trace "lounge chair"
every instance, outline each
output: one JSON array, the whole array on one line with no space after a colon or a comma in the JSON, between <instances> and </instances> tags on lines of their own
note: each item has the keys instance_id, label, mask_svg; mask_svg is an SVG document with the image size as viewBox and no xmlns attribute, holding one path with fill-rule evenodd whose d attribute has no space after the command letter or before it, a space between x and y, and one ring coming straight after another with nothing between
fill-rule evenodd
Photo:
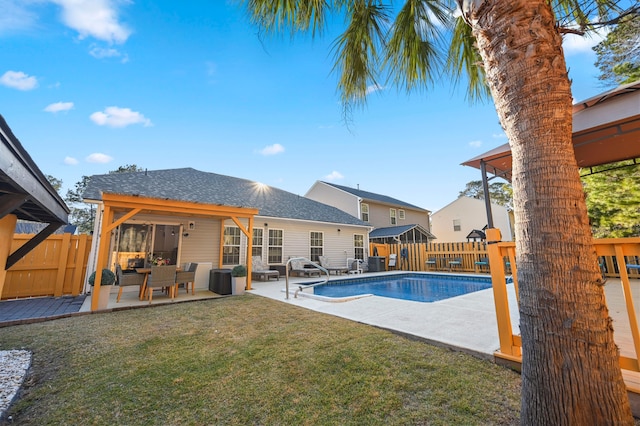
<instances>
[{"instance_id":1,"label":"lounge chair","mask_svg":"<svg viewBox=\"0 0 640 426\"><path fill-rule=\"evenodd\" d=\"M640 264L626 264L626 267L629 274L632 271L630 270L635 270L639 272L640 274Z\"/></svg>"},{"instance_id":2,"label":"lounge chair","mask_svg":"<svg viewBox=\"0 0 640 426\"><path fill-rule=\"evenodd\" d=\"M389 258L388 267L396 267L397 258L397 254L389 254Z\"/></svg>"},{"instance_id":3,"label":"lounge chair","mask_svg":"<svg viewBox=\"0 0 640 426\"><path fill-rule=\"evenodd\" d=\"M299 276L311 277L312 276L321 276L321 270L317 268L313 267L305 267L305 263L300 260L292 260L290 264L291 268L290 272Z\"/></svg>"},{"instance_id":4,"label":"lounge chair","mask_svg":"<svg viewBox=\"0 0 640 426\"><path fill-rule=\"evenodd\" d=\"M358 259L348 259L349 268L348 273L351 274L360 274L364 272L364 266L366 265L362 260Z\"/></svg>"},{"instance_id":5,"label":"lounge chair","mask_svg":"<svg viewBox=\"0 0 640 426\"><path fill-rule=\"evenodd\" d=\"M346 273L350 270L345 266L346 267L338 267L332 266L327 257L325 256L319 256L320 265L328 271L330 275L333 271L336 275L344 273Z\"/></svg>"},{"instance_id":6,"label":"lounge chair","mask_svg":"<svg viewBox=\"0 0 640 426\"><path fill-rule=\"evenodd\" d=\"M256 280L267 281L272 278L275 278L275 280L279 280L279 272L276 270L270 270L268 266L264 265L261 256L252 256L252 269L251 273L252 279Z\"/></svg>"}]
</instances>

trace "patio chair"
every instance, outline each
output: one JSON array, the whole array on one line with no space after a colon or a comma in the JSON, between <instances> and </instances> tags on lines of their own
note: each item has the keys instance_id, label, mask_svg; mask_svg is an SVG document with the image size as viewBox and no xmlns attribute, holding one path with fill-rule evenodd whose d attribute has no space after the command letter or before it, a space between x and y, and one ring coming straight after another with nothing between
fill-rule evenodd
<instances>
[{"instance_id":1,"label":"patio chair","mask_svg":"<svg viewBox=\"0 0 640 426\"><path fill-rule=\"evenodd\" d=\"M116 303L119 302L122 294L123 288L129 286L138 286L139 288L143 285L145 276L136 272L130 273L125 274L121 268L120 264L116 264L116 272L117 282L119 289Z\"/></svg>"},{"instance_id":2,"label":"patio chair","mask_svg":"<svg viewBox=\"0 0 640 426\"><path fill-rule=\"evenodd\" d=\"M290 272L295 274L299 276L304 276L308 277L315 276L321 276L321 270L317 268L313 267L306 267L304 262L301 260L292 260L290 264L291 268Z\"/></svg>"},{"instance_id":3,"label":"patio chair","mask_svg":"<svg viewBox=\"0 0 640 426\"><path fill-rule=\"evenodd\" d=\"M437 259L434 257L430 257L432 258L428 258L428 259L425 263L427 267L428 268L432 267L437 268Z\"/></svg>"},{"instance_id":4,"label":"patio chair","mask_svg":"<svg viewBox=\"0 0 640 426\"><path fill-rule=\"evenodd\" d=\"M153 291L159 289L167 291L172 300L175 296L176 278L176 265L154 266L151 267L151 272L148 278L147 287L149 302L151 305L152 299Z\"/></svg>"},{"instance_id":5,"label":"patio chair","mask_svg":"<svg viewBox=\"0 0 640 426\"><path fill-rule=\"evenodd\" d=\"M453 267L457 267L461 268L462 264L462 258L454 258L448 261L449 268L450 273Z\"/></svg>"},{"instance_id":6,"label":"patio chair","mask_svg":"<svg viewBox=\"0 0 640 426\"><path fill-rule=\"evenodd\" d=\"M480 271L483 271L485 267L486 268L489 269L489 262L487 257L482 257L477 261L476 260L475 265L480 268Z\"/></svg>"},{"instance_id":7,"label":"patio chair","mask_svg":"<svg viewBox=\"0 0 640 426\"><path fill-rule=\"evenodd\" d=\"M346 267L337 267L332 265L329 260L326 256L319 256L319 261L321 266L326 269L329 273L330 275L333 271L336 275L344 273L346 273L350 270L345 266Z\"/></svg>"},{"instance_id":8,"label":"patio chair","mask_svg":"<svg viewBox=\"0 0 640 426\"><path fill-rule=\"evenodd\" d=\"M279 271L275 270L270 270L268 266L264 265L261 256L253 256L252 259L252 272L251 270L252 279L256 280L267 281L271 278L276 278L274 279L279 280Z\"/></svg>"},{"instance_id":9,"label":"patio chair","mask_svg":"<svg viewBox=\"0 0 640 426\"><path fill-rule=\"evenodd\" d=\"M195 274L198 263L190 263L186 270L176 272L176 293L179 289L179 285L183 285L188 295L189 292L189 286L191 286L191 292L193 296L195 293Z\"/></svg>"}]
</instances>

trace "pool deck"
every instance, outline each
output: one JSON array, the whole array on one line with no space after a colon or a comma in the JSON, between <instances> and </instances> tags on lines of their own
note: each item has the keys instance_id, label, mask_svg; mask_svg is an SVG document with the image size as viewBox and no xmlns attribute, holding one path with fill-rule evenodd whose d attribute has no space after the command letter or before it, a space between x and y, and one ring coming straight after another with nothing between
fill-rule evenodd
<instances>
[{"instance_id":1,"label":"pool deck","mask_svg":"<svg viewBox=\"0 0 640 426\"><path fill-rule=\"evenodd\" d=\"M432 343L469 353L485 358L493 358L493 354L499 347L497 323L492 289L484 290L435 302L420 302L373 296L352 299L341 302L329 302L302 296L294 297L294 293L301 282L306 282L310 280L290 280L290 289L289 300L285 299L285 280L263 282L253 281L251 293L293 305L336 316L416 337ZM517 309L512 309L512 326L517 334L519 320ZM508 287L510 306L516 306L515 292L512 283ZM391 275L387 273L368 273L363 276ZM346 275L332 276L331 280L347 278ZM362 274L350 277L362 277ZM488 275L478 275L486 278Z\"/></svg>"}]
</instances>

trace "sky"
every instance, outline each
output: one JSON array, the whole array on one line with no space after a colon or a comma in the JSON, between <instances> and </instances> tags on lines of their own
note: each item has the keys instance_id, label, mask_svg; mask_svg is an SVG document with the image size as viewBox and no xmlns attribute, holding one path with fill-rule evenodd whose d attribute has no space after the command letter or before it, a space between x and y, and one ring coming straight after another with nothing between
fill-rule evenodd
<instances>
[{"instance_id":1,"label":"sky","mask_svg":"<svg viewBox=\"0 0 640 426\"><path fill-rule=\"evenodd\" d=\"M43 173L63 181L62 196L85 176L107 173L127 164L151 170L191 167L198 170L253 180L303 196L319 180L390 196L435 212L455 200L468 182L481 179L480 171L460 164L507 141L491 102L469 104L462 86L455 88L449 80L438 81L431 89L408 93L382 84L370 93L366 106L353 112L349 126L345 124L333 66L332 44L342 23L335 19L322 37L265 35L252 25L237 1L113 0L0 0L0 113ZM564 47L575 100L587 99L605 90L598 81L592 47L601 39L566 36Z\"/></svg>"}]
</instances>

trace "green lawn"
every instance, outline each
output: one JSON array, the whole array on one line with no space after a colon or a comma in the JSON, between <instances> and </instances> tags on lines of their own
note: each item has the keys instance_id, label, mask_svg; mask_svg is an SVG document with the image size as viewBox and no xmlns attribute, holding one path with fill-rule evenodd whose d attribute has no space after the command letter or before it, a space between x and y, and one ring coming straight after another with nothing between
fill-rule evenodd
<instances>
[{"instance_id":1,"label":"green lawn","mask_svg":"<svg viewBox=\"0 0 640 426\"><path fill-rule=\"evenodd\" d=\"M0 349L27 349L33 351L33 363L19 399L9 410L15 424L60 425L152 425L208 425L212 424L265 425L417 425L458 425L519 424L520 378L518 374L489 362L397 335L380 329L248 294L242 296L75 317L0 329Z\"/></svg>"}]
</instances>

